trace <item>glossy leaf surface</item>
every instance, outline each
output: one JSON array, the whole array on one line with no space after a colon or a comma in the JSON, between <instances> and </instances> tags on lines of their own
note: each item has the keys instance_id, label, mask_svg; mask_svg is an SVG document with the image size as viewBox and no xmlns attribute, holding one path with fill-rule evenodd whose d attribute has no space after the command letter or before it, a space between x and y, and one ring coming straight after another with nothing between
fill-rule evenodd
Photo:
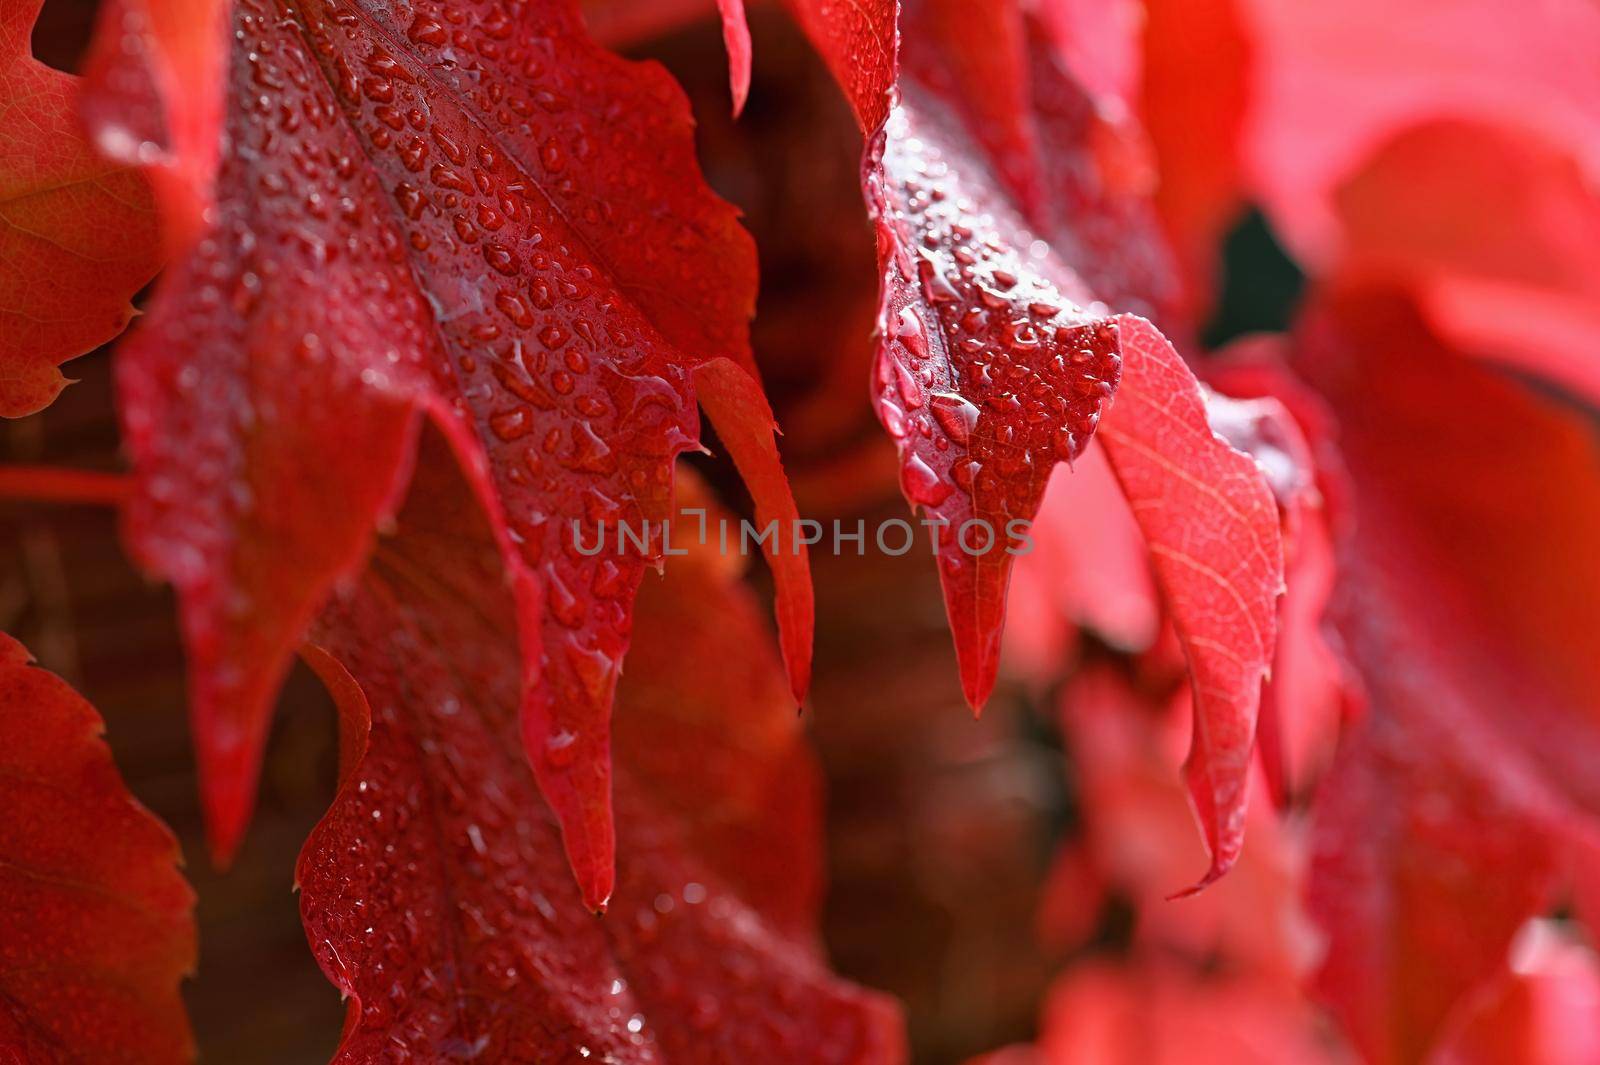
<instances>
[{"instance_id":1,"label":"glossy leaf surface","mask_svg":"<svg viewBox=\"0 0 1600 1065\"><path fill-rule=\"evenodd\" d=\"M139 488L128 512L131 541L145 564L178 585L191 664L194 716L215 848L230 853L247 822L270 703L304 625L335 581L356 571L376 524L392 510L424 412L452 438L489 504L522 603L511 639L526 650L524 724L528 750L590 905L601 908L611 890L614 835L610 805L609 716L636 587L670 507L672 457L697 442L696 381L714 415L732 410L724 441L751 477L761 507L792 513L759 387L752 381L745 329L754 299L753 248L731 210L701 183L682 96L662 69L625 62L590 43L572 2L542 0L515 15L488 1L474 8L333 2L297 7L289 18L250 2L237 5L215 223L165 278L147 321L121 353L118 379ZM786 650L797 696L803 694L809 659L809 599L804 558L786 541L779 570ZM617 550L580 552L606 535Z\"/></svg>"},{"instance_id":2,"label":"glossy leaf surface","mask_svg":"<svg viewBox=\"0 0 1600 1065\"><path fill-rule=\"evenodd\" d=\"M518 668L514 651L496 637L514 618L495 541L446 450L430 439L394 536L384 538L359 585L333 602L318 624L309 658L340 703L346 744L341 794L303 852L298 876L308 937L326 974L352 998L340 1063L475 1056L501 1060L896 1062L904 1055L895 1007L828 975L815 949L817 785L774 647L749 637L764 622L726 559L710 550L669 561L667 579L640 596L639 655L623 689L618 718L619 887L609 914L590 917L560 858L558 825L544 811L517 742Z\"/></svg>"}]
</instances>

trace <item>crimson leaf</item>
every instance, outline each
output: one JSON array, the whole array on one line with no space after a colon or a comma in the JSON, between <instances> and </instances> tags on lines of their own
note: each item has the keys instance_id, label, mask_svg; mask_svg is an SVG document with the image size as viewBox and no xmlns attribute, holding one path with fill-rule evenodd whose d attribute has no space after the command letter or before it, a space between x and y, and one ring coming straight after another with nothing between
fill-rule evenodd
<instances>
[{"instance_id":1,"label":"crimson leaf","mask_svg":"<svg viewBox=\"0 0 1600 1065\"><path fill-rule=\"evenodd\" d=\"M1558 900L1565 868L1594 840L1600 797L1591 768L1600 751L1594 704L1599 571L1591 546L1600 532L1600 468L1588 419L1453 351L1428 329L1417 308L1391 289L1326 292L1302 324L1297 366L1329 400L1352 477L1358 534L1342 545L1337 623L1367 691L1367 716L1341 752L1317 801L1310 906L1329 944L1316 983L1369 1061L1414 1061L1433 1046L1451 1014L1473 993L1501 976L1513 933Z\"/></svg>"},{"instance_id":2,"label":"crimson leaf","mask_svg":"<svg viewBox=\"0 0 1600 1065\"><path fill-rule=\"evenodd\" d=\"M1172 273L1129 133L1107 120L1063 67L1044 30L1015 4L922 0L906 5L904 58L893 106L870 142L863 178L869 211L877 225L882 303L874 397L880 418L900 449L905 496L941 522L940 569L968 702L980 709L995 683L1015 527L1035 517L1052 466L1080 454L1126 373L1106 449L1154 557L1158 577L1188 658L1196 694L1194 747L1187 775L1213 861L1202 885L1227 870L1242 843L1246 782L1261 684L1270 663L1283 565L1276 506L1258 467L1212 434L1198 384L1166 339L1143 318L1106 318L1106 304L1170 317ZM796 0L802 21L838 73L836 40L860 37L837 7ZM859 115L872 94L845 80ZM825 33L815 24L825 10L835 12ZM990 539L961 537L975 523Z\"/></svg>"},{"instance_id":3,"label":"crimson leaf","mask_svg":"<svg viewBox=\"0 0 1600 1065\"><path fill-rule=\"evenodd\" d=\"M660 549L658 528L643 551L583 556L575 539L667 517L674 457L698 441L697 391L766 514L790 518L795 511L773 446L771 414L752 375L745 330L754 299L754 248L729 208L700 181L682 95L661 68L625 62L589 42L572 0L460 4L319 1L282 13L251 0L236 4L222 158L212 225L168 274L143 326L119 353L118 384L137 484L127 526L137 556L178 587L190 663L193 715L213 844L224 856L236 846L249 814L271 702L303 627L337 581L355 574L377 524L394 508L423 413L445 429L487 499L521 605L505 637L525 647L524 734L542 792L561 818L567 850L591 907L602 907L612 888L614 835L610 802L609 713L641 572ZM773 546L786 659L797 698L808 678L811 612L806 560L789 542ZM129 31L123 44L150 66L168 60L164 42ZM126 126L150 119L130 104Z\"/></svg>"},{"instance_id":4,"label":"crimson leaf","mask_svg":"<svg viewBox=\"0 0 1600 1065\"><path fill-rule=\"evenodd\" d=\"M589 917L559 858L557 826L537 802L534 779L517 751L518 669L514 650L498 637L515 618L494 537L444 447L425 448L409 501L360 582L331 603L315 630L308 657L338 699L344 728L343 783L333 808L308 842L298 868L303 918L316 956L331 980L352 997L339 1064L414 1059L885 1062L904 1057L900 1023L893 1005L829 976L812 945L817 893L817 783L773 648L748 638L761 619L725 558L709 550L670 562L666 580L639 598L640 646L619 704L618 796L623 844L613 910L600 922Z\"/></svg>"},{"instance_id":5,"label":"crimson leaf","mask_svg":"<svg viewBox=\"0 0 1600 1065\"><path fill-rule=\"evenodd\" d=\"M135 1065L173 1065L193 1059L193 1045L177 986L194 966L196 951L192 892L176 868L180 855L172 834L128 793L100 736L103 726L95 710L61 679L32 665L22 644L0 633L0 849L0 1060L38 1065L115 1061Z\"/></svg>"}]
</instances>

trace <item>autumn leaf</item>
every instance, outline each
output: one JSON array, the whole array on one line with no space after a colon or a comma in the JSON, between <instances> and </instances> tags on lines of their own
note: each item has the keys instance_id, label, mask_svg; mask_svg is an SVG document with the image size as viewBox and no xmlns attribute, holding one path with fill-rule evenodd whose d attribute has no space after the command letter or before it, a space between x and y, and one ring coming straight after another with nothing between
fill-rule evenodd
<instances>
[{"instance_id":1,"label":"autumn leaf","mask_svg":"<svg viewBox=\"0 0 1600 1065\"><path fill-rule=\"evenodd\" d=\"M909 98L893 112L869 163L869 204L878 226L883 303L873 396L881 420L900 450L905 498L940 526L940 567L967 700L980 709L995 683L1006 591L1019 528L1036 513L1052 465L1076 456L1096 426L1101 405L1114 389L1120 371L1116 325L1087 315L1051 278L1032 267L1022 220L986 189L987 173L976 186L960 182L966 157L948 158L934 146L942 140L919 132ZM997 219L982 231L973 227L979 218ZM984 209L961 211L962 204L984 204Z\"/></svg>"},{"instance_id":2,"label":"autumn leaf","mask_svg":"<svg viewBox=\"0 0 1600 1065\"><path fill-rule=\"evenodd\" d=\"M1600 337L1600 193L1576 150L1523 132L1480 122L1440 120L1412 127L1382 145L1334 194L1339 243L1333 272L1342 280L1393 284L1408 290L1432 328L1456 348L1554 382L1592 403L1600 399L1600 374L1594 354Z\"/></svg>"},{"instance_id":3,"label":"autumn leaf","mask_svg":"<svg viewBox=\"0 0 1600 1065\"><path fill-rule=\"evenodd\" d=\"M558 856L558 827L538 803L535 781L518 749L518 662L501 635L515 621L497 543L446 448L432 438L423 449L411 495L359 584L335 598L317 625L308 657L340 704L345 736L341 793L303 852L298 875L307 934L324 972L352 999L339 1063L387 1060L394 1053L524 1060L895 1062L905 1056L896 1007L827 974L816 951L818 789L774 647L749 635L763 624L731 561L710 545L668 563L665 580L640 594L637 649L618 711L619 885L609 915L593 920Z\"/></svg>"},{"instance_id":4,"label":"autumn leaf","mask_svg":"<svg viewBox=\"0 0 1600 1065\"><path fill-rule=\"evenodd\" d=\"M160 268L161 256L155 212L145 180L131 169L99 159L82 130L77 113L83 83L77 78L48 67L32 57L30 36L41 2L20 2L0 10L0 417L17 418L47 406L68 382L56 367L121 333L132 317L131 297Z\"/></svg>"},{"instance_id":5,"label":"autumn leaf","mask_svg":"<svg viewBox=\"0 0 1600 1065\"><path fill-rule=\"evenodd\" d=\"M1209 416L1205 397L1178 355L1153 327L1139 319L1122 319L1123 385L1103 424L1100 438L1149 549L1162 597L1187 660L1194 696L1193 742L1185 773L1194 807L1210 851L1210 867L1194 891L1221 876L1237 858L1243 842L1248 779L1261 686L1271 664L1275 646L1277 600L1282 588L1283 556L1277 508L1257 460L1236 450L1212 431L1229 401L1215 397Z\"/></svg>"},{"instance_id":6,"label":"autumn leaf","mask_svg":"<svg viewBox=\"0 0 1600 1065\"><path fill-rule=\"evenodd\" d=\"M1600 1015L1600 646L1600 362L1600 17L1591 2L1312 5L1295 0L783 0L798 33L757 12L765 74L746 118L754 45L741 0L105 0L80 83L33 60L79 48L34 27L38 0L15 0L0 24L0 415L38 410L62 389L65 360L120 329L159 258L172 263L114 364L116 413L87 386L10 433L0 495L12 497L20 572L0 582L0 615L83 645L87 675L162 645L99 608L122 600L92 515L116 507L135 563L176 588L206 825L223 861L246 832L274 702L298 652L332 693L342 734L336 796L298 863L299 908L314 959L348 1005L336 1061L902 1062L1037 1034L980 1062L1574 1064ZM88 705L0 636L0 1060L181 1063L194 1055L176 986L196 953L175 845L122 787ZM823 696L804 717L815 609L773 411L782 411L817 525L835 518ZM1256 207L1240 238L1279 240L1308 296L1243 324L1294 320L1294 331L1203 350L1256 297L1229 229ZM706 442L726 453L715 483L763 530L772 595L728 548L674 552L723 512L678 457ZM934 530L935 560L839 538L897 512L896 492ZM756 248L716 185L750 205L769 294L757 339L778 395L769 401L752 359ZM835 861L825 934L843 972L902 991L908 1009L833 974L823 952L824 851ZM309 784L306 737L286 733L271 790ZM938 719L955 677L982 724ZM823 835L824 781L804 734L824 739L832 833ZM228 928L241 877L207 901ZM622 60L595 43L653 53L666 66ZM251 991L275 988L249 957Z\"/></svg>"},{"instance_id":7,"label":"autumn leaf","mask_svg":"<svg viewBox=\"0 0 1600 1065\"><path fill-rule=\"evenodd\" d=\"M1254 88L1244 142L1244 179L1280 235L1302 261L1319 267L1328 264L1338 241L1333 209L1334 189L1374 151L1409 126L1441 119L1464 119L1511 127L1574 149L1591 179L1600 171L1600 76L1590 58L1600 44L1600 11L1580 0L1563 0L1533 9L1517 9L1489 0L1396 6L1376 0L1359 0L1334 7L1277 0L1236 0L1254 45Z\"/></svg>"},{"instance_id":8,"label":"autumn leaf","mask_svg":"<svg viewBox=\"0 0 1600 1065\"><path fill-rule=\"evenodd\" d=\"M1250 810L1250 844L1229 877L1200 895L1175 901L1169 898L1190 877L1198 851L1185 790L1171 769L1181 752L1191 696L1158 677L1130 675L1102 662L1086 664L1063 689L1058 719L1072 759L1072 780L1081 797L1082 831L1066 841L1043 891L1040 906L1040 930L1064 950L1082 947L1093 930L1080 922L1098 915L1113 893L1135 907L1134 949L1155 956L1176 952L1292 984L1314 952L1315 935L1302 909L1303 863L1295 835L1278 823L1270 805L1256 804ZM1087 881L1099 885L1098 897L1083 890Z\"/></svg>"},{"instance_id":9,"label":"autumn leaf","mask_svg":"<svg viewBox=\"0 0 1600 1065\"><path fill-rule=\"evenodd\" d=\"M1209 383L1229 398L1250 401L1230 405L1245 417L1214 426L1237 447L1255 456L1267 472L1282 520L1286 589L1279 602L1277 643L1271 674L1264 687L1257 733L1257 753L1274 800L1281 807L1311 793L1327 766L1343 723L1359 716L1362 695L1326 613L1338 583L1336 546L1350 531L1348 476L1337 448L1332 414L1322 399L1288 368L1285 337L1273 334L1248 337L1229 345L1207 367Z\"/></svg>"},{"instance_id":10,"label":"autumn leaf","mask_svg":"<svg viewBox=\"0 0 1600 1065\"><path fill-rule=\"evenodd\" d=\"M1591 767L1599 756L1592 640L1600 575L1591 547L1600 530L1600 463L1588 418L1443 345L1403 294L1381 288L1327 291L1302 322L1295 365L1329 401L1354 489L1356 532L1342 548L1335 618L1351 659L1360 672L1369 709L1341 752L1317 800L1311 906L1329 946L1315 984L1370 1061L1413 1061L1435 1043L1453 1010L1501 973L1517 929L1561 899L1600 809Z\"/></svg>"},{"instance_id":11,"label":"autumn leaf","mask_svg":"<svg viewBox=\"0 0 1600 1065\"><path fill-rule=\"evenodd\" d=\"M941 571L967 699L981 708L995 681L1006 592L1019 528L1035 515L1052 465L1079 455L1119 377L1116 324L1088 307L1099 297L1145 308L1144 296L1161 292L1159 244L1141 245L1148 207L1122 183L1129 175L1084 156L1085 144L1101 133L1112 144L1087 98L1059 67L1037 29L1012 4L969 6L926 2L907 12L905 53L886 125L871 135L863 178L869 213L877 224L882 303L874 399L880 418L900 449L905 496L939 528ZM841 40L859 48L863 35L853 19L800 2L800 22L839 75ZM859 116L871 116L879 81L841 80ZM957 43L969 36L991 47L963 49ZM881 5L880 19L893 17L894 5ZM1090 220L1073 229L1066 218Z\"/></svg>"},{"instance_id":12,"label":"autumn leaf","mask_svg":"<svg viewBox=\"0 0 1600 1065\"><path fill-rule=\"evenodd\" d=\"M878 235L881 287L880 334L873 396L880 418L901 452L903 493L937 528L940 570L967 700L980 710L996 680L1007 590L1021 529L1036 516L1052 466L1078 458L1132 361L1136 364L1107 453L1143 532L1187 655L1196 691L1195 744L1187 772L1213 863L1201 887L1232 864L1242 840L1245 787L1262 679L1270 662L1283 563L1275 507L1255 463L1212 435L1198 384L1163 336L1143 318L1105 316L1107 305L1171 317L1174 271L1160 236L1135 138L1106 119L1064 68L1044 29L1013 4L965 5L946 0L908 4L896 98L884 126L871 137L862 179ZM800 2L801 20L827 59L850 28L836 17L829 34L814 24L817 13ZM859 114L866 96L844 81ZM972 528L989 530L987 542L968 537Z\"/></svg>"},{"instance_id":13,"label":"autumn leaf","mask_svg":"<svg viewBox=\"0 0 1600 1065\"><path fill-rule=\"evenodd\" d=\"M176 1065L193 1059L193 1045L177 984L195 966L194 896L177 869L181 857L171 833L129 794L100 736L104 725L93 708L58 677L33 665L23 645L0 633L0 853L0 1059L33 1065L110 1062L132 1065Z\"/></svg>"},{"instance_id":14,"label":"autumn leaf","mask_svg":"<svg viewBox=\"0 0 1600 1065\"><path fill-rule=\"evenodd\" d=\"M202 782L215 850L231 853L247 822L272 699L306 624L335 583L357 573L376 526L395 508L424 416L451 438L492 516L521 603L511 640L525 648L524 728L529 754L590 906L602 907L612 888L613 847L608 716L628 638L631 601L670 508L673 457L698 444L697 392L767 515L795 514L746 342L755 284L753 247L731 208L708 192L694 162L690 120L679 90L659 67L625 62L590 43L571 0L542 0L515 15L487 1L471 7L314 3L285 18L251 2L236 4L213 224L165 276L145 322L118 354L118 385L136 481L127 527L137 557L179 588ZM778 574L783 644L797 700L809 674L811 607L804 548L785 540L767 546ZM174 129L186 128L188 101L134 99L102 122L138 130L160 103ZM121 42L149 71L175 64L178 44L159 33ZM626 524L646 547L591 555L576 548Z\"/></svg>"}]
</instances>

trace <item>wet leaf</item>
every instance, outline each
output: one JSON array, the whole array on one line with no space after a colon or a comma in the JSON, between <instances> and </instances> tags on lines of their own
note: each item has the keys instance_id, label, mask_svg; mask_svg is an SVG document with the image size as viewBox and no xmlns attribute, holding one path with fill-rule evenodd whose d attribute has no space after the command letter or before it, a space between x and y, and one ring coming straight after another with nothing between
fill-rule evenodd
<instances>
[{"instance_id":1,"label":"wet leaf","mask_svg":"<svg viewBox=\"0 0 1600 1065\"><path fill-rule=\"evenodd\" d=\"M1165 262L1138 176L1125 168L1124 142L1060 65L1041 30L1011 4L973 6L931 1L908 6L896 102L883 127L871 137L863 177L869 212L877 226L881 283L880 340L873 394L880 418L900 450L904 494L939 530L941 574L968 702L980 709L994 684L1008 582L1021 530L1037 511L1052 466L1075 458L1089 439L1120 372L1117 329L1096 298L1147 311L1164 302ZM802 22L825 55L851 29L843 20L820 30L801 4ZM861 112L858 85L846 79L846 90Z\"/></svg>"},{"instance_id":2,"label":"wet leaf","mask_svg":"<svg viewBox=\"0 0 1600 1065\"><path fill-rule=\"evenodd\" d=\"M446 448L430 438L394 536L384 537L359 585L334 599L316 627L308 656L340 704L345 739L343 782L333 808L308 841L299 866L302 912L314 952L331 981L353 997L339 1063L387 1061L397 1050L424 1059L467 1056L495 1060L897 1062L905 1056L897 1008L833 977L821 963L814 937L818 892L818 784L774 646L750 636L762 619L729 560L711 546L668 561L666 578L640 594L637 650L620 698L618 720L619 881L609 914L592 918L559 857L558 826L540 804L532 774L518 749L518 662L500 634L513 623L515 604L505 588L497 544Z\"/></svg>"},{"instance_id":3,"label":"wet leaf","mask_svg":"<svg viewBox=\"0 0 1600 1065\"><path fill-rule=\"evenodd\" d=\"M544 0L513 15L488 0L470 9L333 0L297 7L289 17L248 0L235 6L225 128L212 225L166 275L145 322L119 353L118 384L138 488L128 512L129 539L143 563L178 586L191 671L192 708L213 845L225 857L237 844L248 818L272 699L303 628L335 583L356 573L376 527L394 508L424 416L451 437L491 511L522 608L504 638L525 648L524 728L529 754L590 906L600 908L611 891L614 848L609 765L609 707L629 638L631 601L670 508L672 458L698 443L698 391L766 513L794 513L745 339L755 289L754 250L735 213L701 182L682 94L660 67L625 62L590 43L573 2ZM774 545L785 646L798 699L809 675L810 607L803 547ZM625 522L637 539L601 554L579 549L607 534L616 547ZM165 54L142 35L132 43L147 65ZM145 121L134 99L118 121Z\"/></svg>"}]
</instances>

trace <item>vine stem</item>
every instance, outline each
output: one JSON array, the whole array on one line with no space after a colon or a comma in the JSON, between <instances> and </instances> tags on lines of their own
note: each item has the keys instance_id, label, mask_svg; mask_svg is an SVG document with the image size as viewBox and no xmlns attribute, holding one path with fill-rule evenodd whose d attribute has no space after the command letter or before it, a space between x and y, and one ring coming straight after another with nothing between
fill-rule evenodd
<instances>
[{"instance_id":1,"label":"vine stem","mask_svg":"<svg viewBox=\"0 0 1600 1065\"><path fill-rule=\"evenodd\" d=\"M36 502L79 504L101 506L120 506L131 495L133 479L125 474L71 469L51 466L9 465L0 467L0 499Z\"/></svg>"}]
</instances>

